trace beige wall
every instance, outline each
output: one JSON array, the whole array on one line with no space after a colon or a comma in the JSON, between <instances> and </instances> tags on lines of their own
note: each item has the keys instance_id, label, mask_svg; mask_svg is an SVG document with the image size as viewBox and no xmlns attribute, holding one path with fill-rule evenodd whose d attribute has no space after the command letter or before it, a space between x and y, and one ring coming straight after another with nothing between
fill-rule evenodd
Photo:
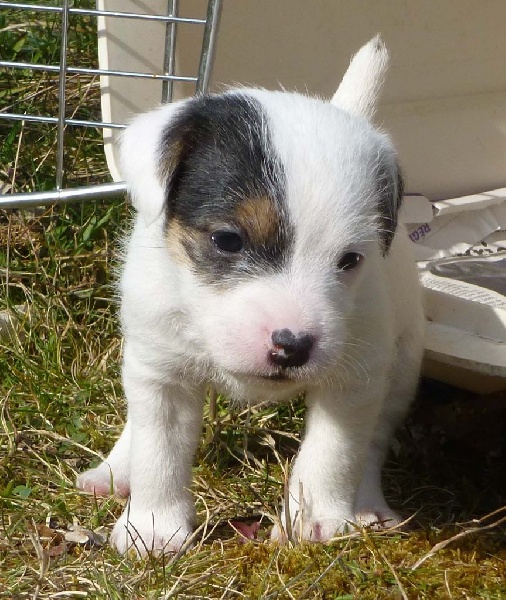
<instances>
[{"instance_id":1,"label":"beige wall","mask_svg":"<svg viewBox=\"0 0 506 600\"><path fill-rule=\"evenodd\" d=\"M432 198L443 198L506 186L506 0L224 0L224 6L212 88L218 90L231 83L251 84L274 88L284 87L326 96L333 93L353 53L372 36L381 32L391 52L392 64L378 120L395 137L410 191L420 192ZM101 40L101 53L113 68L160 70L163 51L163 26L118 19L107 19L107 35ZM110 111L114 120L123 121L132 113L156 105L160 97L160 84L156 82L111 79L106 84L105 112ZM199 51L201 29L182 25L179 29L178 67L181 74L195 74ZM100 0L108 9L140 11L164 11L166 0ZM201 0L181 0L182 16L204 16L206 3ZM191 94L191 86L179 86L178 95Z\"/></svg>"}]
</instances>

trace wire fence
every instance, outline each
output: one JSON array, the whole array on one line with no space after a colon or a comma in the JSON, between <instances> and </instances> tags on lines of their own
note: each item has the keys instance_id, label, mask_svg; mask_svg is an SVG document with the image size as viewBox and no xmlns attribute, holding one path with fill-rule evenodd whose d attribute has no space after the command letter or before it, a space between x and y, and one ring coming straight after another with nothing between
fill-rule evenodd
<instances>
[{"instance_id":1,"label":"wire fence","mask_svg":"<svg viewBox=\"0 0 506 600\"><path fill-rule=\"evenodd\" d=\"M66 187L66 144L69 128L84 128L95 133L105 129L122 129L125 123L105 122L100 118L81 118L69 113L69 80L73 77L117 77L135 79L160 80L162 84L161 102L170 102L173 98L173 87L176 82L185 82L193 85L196 93L206 91L209 85L221 12L222 0L208 0L206 18L191 18L179 16L179 0L167 0L163 14L147 14L97 9L75 6L78 2L62 0L60 6L9 2L0 2L0 17L3 11L10 10L8 14L31 15L37 14L47 19L49 14L57 17L56 33L59 37L59 64L47 64L35 61L0 60L0 70L6 75L19 72L29 79L39 73L57 78L57 95L54 114L39 114L33 110L34 102L25 102L26 96L18 94L15 101L4 101L4 108L0 110L0 123L13 126L17 123L52 127L54 138L54 184L52 189L31 189L25 192L16 192L15 177L11 174L13 184L0 195L0 208L26 208L42 205L118 197L126 192L126 185L122 182ZM165 45L160 50L163 55L163 70L159 72L120 70L69 64L69 31L72 18L102 19L135 19L165 23ZM201 53L195 74L176 74L176 59L177 31L180 26L203 27ZM40 93L27 88L30 99ZM24 110L18 111L18 107L24 105ZM98 144L102 136L96 136ZM8 31L9 25L5 24L4 29Z\"/></svg>"}]
</instances>

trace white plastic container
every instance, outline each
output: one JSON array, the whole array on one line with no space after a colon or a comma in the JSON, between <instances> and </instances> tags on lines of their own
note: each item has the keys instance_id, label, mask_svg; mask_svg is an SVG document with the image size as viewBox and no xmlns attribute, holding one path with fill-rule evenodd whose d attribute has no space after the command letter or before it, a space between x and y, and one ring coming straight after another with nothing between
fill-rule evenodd
<instances>
[{"instance_id":1,"label":"white plastic container","mask_svg":"<svg viewBox=\"0 0 506 600\"><path fill-rule=\"evenodd\" d=\"M502 0L378 0L374 2L357 0L224 0L212 88L216 90L235 83L297 90L331 97L354 51L380 31L391 53L391 67L377 121L394 136L409 189L433 201L467 195L465 199L436 204L434 219L430 205L421 211L420 223L411 226L411 232L443 226L453 233L442 255L450 256L481 243L481 239L467 239L474 218L487 223L489 198L481 193L506 186L506 61L503 42L506 38L506 2ZM427 257L434 259L444 243L434 234L420 265L426 296L428 324L425 369L428 375L478 392L506 389L506 297L461 283L450 286L452 280L427 274ZM99 58L101 67L162 73L165 25L122 19L101 18L99 22ZM103 121L124 123L135 113L147 110L161 102L160 81L132 80L110 77L102 80ZM201 43L202 29L185 25L178 27L177 72L195 74ZM98 0L99 9L164 14L167 0ZM116 150L113 143L118 131L105 132L105 146L109 167L114 178L118 178ZM181 16L204 17L206 4L204 0L181 1ZM497 249L506 241L506 213L494 231ZM192 85L178 84L175 91L176 98L193 93ZM491 192L494 201L506 211L506 193ZM462 209L471 206L459 223L448 225ZM428 245L428 239L417 239L417 246Z\"/></svg>"}]
</instances>

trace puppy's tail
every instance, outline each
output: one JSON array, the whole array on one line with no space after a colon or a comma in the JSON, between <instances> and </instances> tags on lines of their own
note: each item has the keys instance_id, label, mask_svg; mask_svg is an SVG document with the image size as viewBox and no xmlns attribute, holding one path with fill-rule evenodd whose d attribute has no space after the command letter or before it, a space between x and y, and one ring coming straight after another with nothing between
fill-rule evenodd
<instances>
[{"instance_id":1,"label":"puppy's tail","mask_svg":"<svg viewBox=\"0 0 506 600\"><path fill-rule=\"evenodd\" d=\"M358 51L353 57L340 85L333 97L331 103L351 113L363 116L369 119L373 117L376 110L380 92L387 71L389 60L389 54L379 34Z\"/></svg>"}]
</instances>

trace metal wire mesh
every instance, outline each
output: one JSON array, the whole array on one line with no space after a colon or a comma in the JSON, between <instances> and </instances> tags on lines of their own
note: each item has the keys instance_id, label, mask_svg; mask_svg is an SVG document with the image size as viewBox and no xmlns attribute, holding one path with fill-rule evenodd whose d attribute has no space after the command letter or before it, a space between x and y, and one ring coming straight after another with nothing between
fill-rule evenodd
<instances>
[{"instance_id":1,"label":"metal wire mesh","mask_svg":"<svg viewBox=\"0 0 506 600\"><path fill-rule=\"evenodd\" d=\"M26 15L56 16L55 34L60 38L58 64L45 64L36 60L26 61L0 60L0 69L5 77L17 71L29 78L39 73L48 78L53 77L52 85L57 93L54 104L56 114L37 114L33 98L42 94L41 90L27 87L28 98L18 93L14 101L9 101L9 94L4 94L2 103L6 105L0 111L0 124L13 126L17 123L52 127L54 138L52 157L54 157L54 190L32 189L26 192L16 193L15 173L9 175L13 183L3 190L13 192L0 195L0 208L28 207L40 205L121 196L127 188L124 183L103 183L65 188L67 140L70 128L85 128L87 132L92 132L98 144L102 142L99 130L123 128L124 123L104 122L99 115L95 118L77 116L74 109L69 117L68 86L69 77L88 77L88 84L82 89L89 90L89 81L101 76L132 78L157 79L162 81L161 102L170 102L173 97L173 87L175 82L193 83L196 92L205 91L209 84L221 10L221 0L209 0L206 18L179 17L179 0L167 0L163 14L145 14L94 9L89 7L92 2L63 0L58 5L32 4L12 2L0 2L0 16L3 9ZM72 18L111 19L122 18L165 22L165 47L159 49L163 56L163 72L145 72L102 69L95 66L77 66L68 64L69 52L69 32ZM203 27L202 48L196 75L183 75L175 73L176 38L178 27L184 26ZM27 28L32 21L27 17ZM8 137L12 133L6 130ZM48 79L41 86L47 85Z\"/></svg>"}]
</instances>

